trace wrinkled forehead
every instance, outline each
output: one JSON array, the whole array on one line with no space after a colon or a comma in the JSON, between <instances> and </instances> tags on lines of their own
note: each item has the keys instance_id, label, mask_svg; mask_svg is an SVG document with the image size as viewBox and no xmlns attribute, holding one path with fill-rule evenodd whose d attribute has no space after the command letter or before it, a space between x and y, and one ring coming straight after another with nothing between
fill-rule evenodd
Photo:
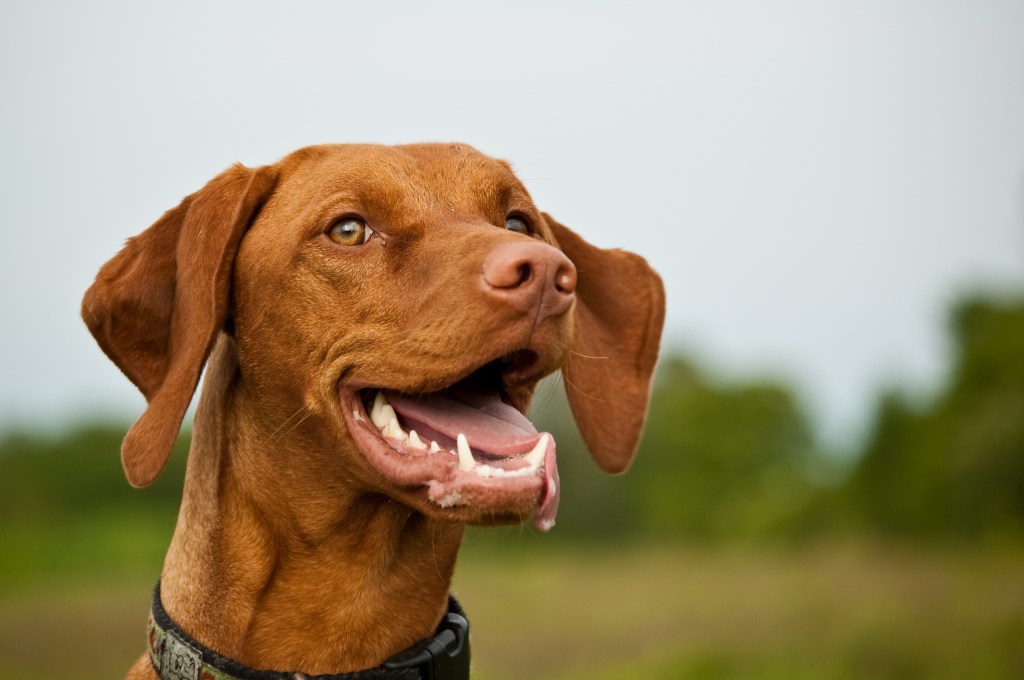
<instances>
[{"instance_id":1,"label":"wrinkled forehead","mask_svg":"<svg viewBox=\"0 0 1024 680\"><path fill-rule=\"evenodd\" d=\"M417 213L444 212L466 215L489 215L497 209L530 202L529 195L506 162L489 157L464 144L419 144L400 146L356 145L324 145L302 149L281 160L282 180L278 188L304 201L342 194L380 212L404 211Z\"/></svg>"}]
</instances>

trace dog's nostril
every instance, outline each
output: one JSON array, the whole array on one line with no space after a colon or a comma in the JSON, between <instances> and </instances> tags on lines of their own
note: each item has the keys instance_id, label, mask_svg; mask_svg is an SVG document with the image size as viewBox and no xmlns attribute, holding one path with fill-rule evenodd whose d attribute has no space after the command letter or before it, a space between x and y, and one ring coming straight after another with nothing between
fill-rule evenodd
<instances>
[{"instance_id":1,"label":"dog's nostril","mask_svg":"<svg viewBox=\"0 0 1024 680\"><path fill-rule=\"evenodd\" d=\"M521 258L511 258L505 259L498 257L484 264L484 279L491 288L505 290L510 292L525 287L534 277L534 265L529 259Z\"/></svg>"},{"instance_id":2,"label":"dog's nostril","mask_svg":"<svg viewBox=\"0 0 1024 680\"><path fill-rule=\"evenodd\" d=\"M563 294L570 295L574 293L577 281L577 277L575 268L571 263L567 266L560 267L556 273L554 280L554 286L557 291Z\"/></svg>"},{"instance_id":3,"label":"dog's nostril","mask_svg":"<svg viewBox=\"0 0 1024 680\"><path fill-rule=\"evenodd\" d=\"M563 305L570 301L577 285L577 276L575 267L565 255L549 245L540 243L513 243L503 244L490 253L483 263L483 283L487 291L522 311L529 309L538 304L551 305Z\"/></svg>"},{"instance_id":4,"label":"dog's nostril","mask_svg":"<svg viewBox=\"0 0 1024 680\"><path fill-rule=\"evenodd\" d=\"M518 279L516 283L513 287L518 287L523 285L530 281L533 273L530 263L524 262L518 266L517 271Z\"/></svg>"}]
</instances>

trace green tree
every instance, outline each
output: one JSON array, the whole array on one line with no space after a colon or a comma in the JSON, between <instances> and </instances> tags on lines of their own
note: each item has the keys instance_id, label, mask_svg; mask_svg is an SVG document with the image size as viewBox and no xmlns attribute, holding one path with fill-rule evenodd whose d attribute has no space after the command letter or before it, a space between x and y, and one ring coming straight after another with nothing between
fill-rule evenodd
<instances>
[{"instance_id":1,"label":"green tree","mask_svg":"<svg viewBox=\"0 0 1024 680\"><path fill-rule=\"evenodd\" d=\"M784 385L773 381L754 381L723 385L709 379L691 363L674 356L664 363L655 388L647 433L632 477L627 485L632 505L644 508L644 524L655 533L705 539L756 537L783 531L801 509L811 489L803 473L806 465L816 454L815 438L794 394Z\"/></svg>"},{"instance_id":2,"label":"green tree","mask_svg":"<svg viewBox=\"0 0 1024 680\"><path fill-rule=\"evenodd\" d=\"M865 526L890 534L965 537L1024 532L1024 300L996 300L977 297L958 303L952 314L953 363L945 386L926 407L916 410L897 394L886 394L880 401L865 450L851 478L847 495Z\"/></svg>"}]
</instances>

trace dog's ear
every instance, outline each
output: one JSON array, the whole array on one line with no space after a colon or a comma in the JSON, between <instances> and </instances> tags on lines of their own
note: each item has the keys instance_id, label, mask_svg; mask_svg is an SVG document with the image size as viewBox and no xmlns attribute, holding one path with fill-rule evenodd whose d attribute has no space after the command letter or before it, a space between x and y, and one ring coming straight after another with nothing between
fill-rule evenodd
<instances>
[{"instance_id":1,"label":"dog's ear","mask_svg":"<svg viewBox=\"0 0 1024 680\"><path fill-rule=\"evenodd\" d=\"M82 318L105 353L143 393L149 403L146 410L130 429L122 444L122 461L128 481L137 488L151 484L163 469L201 375L202 368L227 315L230 283L235 254L244 232L273 187L276 173L270 168L250 169L238 164L219 175L139 235L128 240L124 248L102 268L86 293L82 305Z\"/></svg>"},{"instance_id":2,"label":"dog's ear","mask_svg":"<svg viewBox=\"0 0 1024 680\"><path fill-rule=\"evenodd\" d=\"M566 393L575 420L586 445L600 467L608 473L621 473L629 467L640 441L650 396L650 385L658 353L665 312L664 289L660 278L639 255L620 250L606 250L595 247L545 213L544 217L560 248L574 264L578 273L574 337L563 370Z\"/></svg>"}]
</instances>

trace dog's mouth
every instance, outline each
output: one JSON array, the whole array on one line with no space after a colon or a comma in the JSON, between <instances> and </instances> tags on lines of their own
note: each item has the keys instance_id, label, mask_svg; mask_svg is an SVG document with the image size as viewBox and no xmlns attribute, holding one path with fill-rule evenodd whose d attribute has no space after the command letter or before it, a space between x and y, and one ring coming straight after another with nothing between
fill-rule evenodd
<instances>
[{"instance_id":1,"label":"dog's mouth","mask_svg":"<svg viewBox=\"0 0 1024 680\"><path fill-rule=\"evenodd\" d=\"M466 518L482 518L492 522L520 521L536 510L535 525L543 532L553 527L560 494L553 436L539 432L506 390L510 381L522 381L520 367L533 361L532 352L519 352L492 361L460 380L441 390L412 393L383 388L342 389L343 410L354 440L371 465L391 481L405 487L425 487L429 503Z\"/></svg>"}]
</instances>

